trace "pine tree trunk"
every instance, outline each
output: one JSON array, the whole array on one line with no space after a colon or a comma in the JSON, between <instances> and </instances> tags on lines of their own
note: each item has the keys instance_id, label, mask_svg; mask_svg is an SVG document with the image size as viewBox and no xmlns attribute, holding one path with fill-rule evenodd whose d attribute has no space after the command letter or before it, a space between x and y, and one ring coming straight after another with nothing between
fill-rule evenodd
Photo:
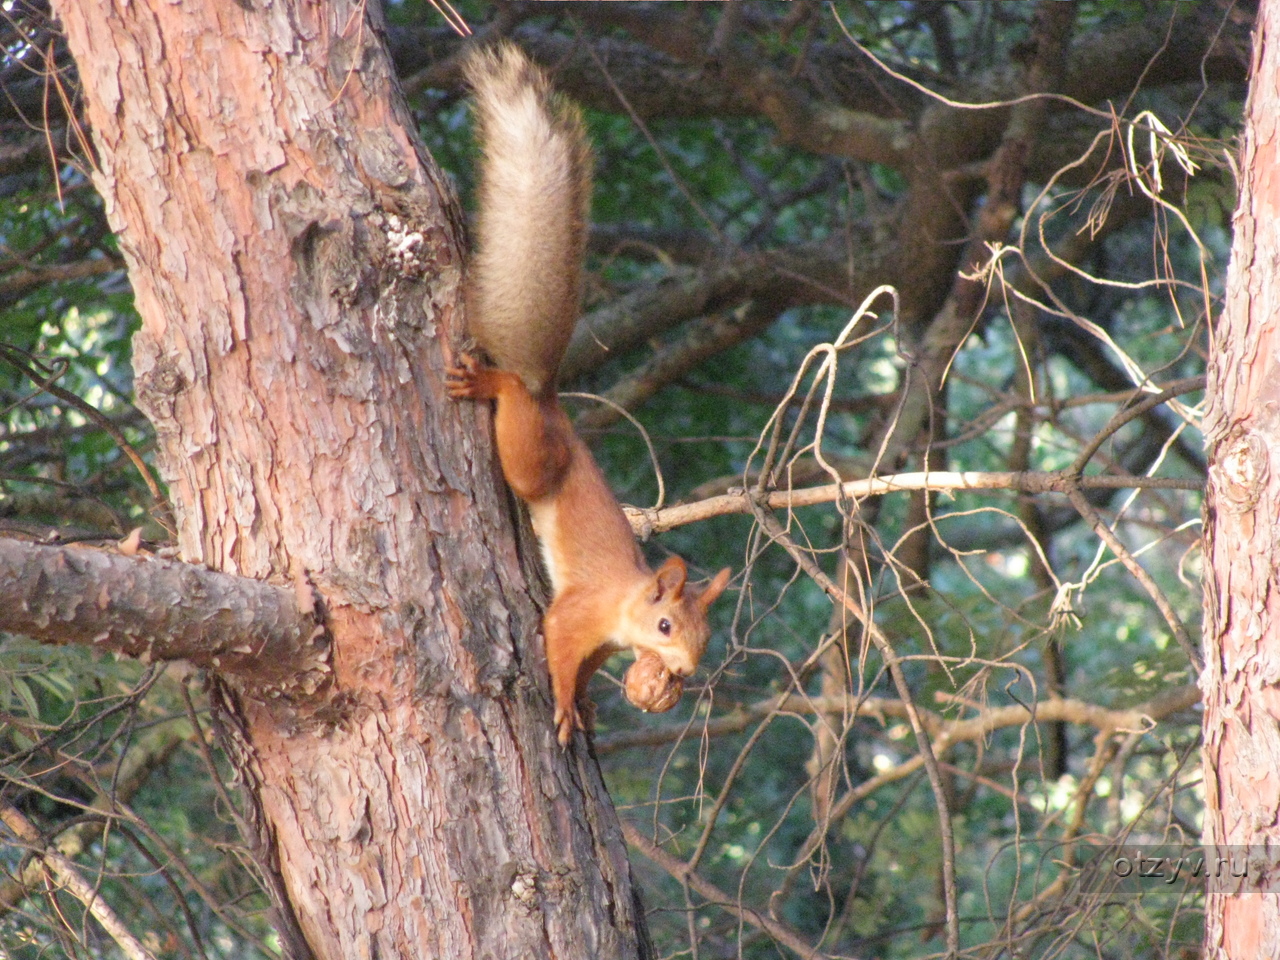
<instances>
[{"instance_id":1,"label":"pine tree trunk","mask_svg":"<svg viewBox=\"0 0 1280 960\"><path fill-rule=\"evenodd\" d=\"M127 260L143 326L133 344L138 402L155 424L185 560L315 593L333 637L332 677L314 697L282 686L226 688L227 737L256 802L267 867L277 875L286 949L320 958L635 957L641 948L624 844L593 759L555 745L537 619L517 558L505 495L493 464L486 410L449 401L441 388L446 344L460 336L458 214L438 169L418 149L369 5L342 1L195 4L59 0L55 3L77 62L98 167L94 175Z\"/></svg>"},{"instance_id":2,"label":"pine tree trunk","mask_svg":"<svg viewBox=\"0 0 1280 960\"><path fill-rule=\"evenodd\" d=\"M1280 294L1280 140L1276 120L1280 113L1280 1L1263 0L1257 19L1250 90L1240 160L1241 190L1223 312L1212 334L1205 433L1211 462L1205 512L1206 593L1204 631L1206 669L1203 678L1205 747L1205 842L1212 847L1245 845L1270 854L1250 863L1248 882L1270 892L1231 894L1211 882L1206 911L1206 958L1243 960L1280 955L1280 870L1275 869L1280 820L1280 591L1276 591L1278 527L1280 523L1280 332L1276 320Z\"/></svg>"}]
</instances>

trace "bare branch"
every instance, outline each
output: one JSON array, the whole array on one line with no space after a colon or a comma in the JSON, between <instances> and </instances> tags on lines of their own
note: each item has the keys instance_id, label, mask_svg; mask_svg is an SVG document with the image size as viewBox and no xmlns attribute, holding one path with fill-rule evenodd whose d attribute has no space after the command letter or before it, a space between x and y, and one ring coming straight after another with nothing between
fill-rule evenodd
<instances>
[{"instance_id":1,"label":"bare branch","mask_svg":"<svg viewBox=\"0 0 1280 960\"><path fill-rule=\"evenodd\" d=\"M609 356L632 348L692 318L714 313L749 300L768 302L778 311L797 305L819 303L854 303L853 291L869 289L884 275L872 250L857 250L855 276L850 269L850 251L828 244L813 244L772 252L743 251L698 269L680 268L655 283L637 289L610 301L607 305L584 315L577 327L561 368L561 379L568 380L603 363Z\"/></svg>"},{"instance_id":2,"label":"bare branch","mask_svg":"<svg viewBox=\"0 0 1280 960\"><path fill-rule=\"evenodd\" d=\"M313 694L329 675L327 635L313 613L302 606L312 601L309 586L288 588L147 556L129 557L91 548L56 548L0 537L0 630L23 634L45 643L76 643L116 651L145 661L181 659L294 695Z\"/></svg>"},{"instance_id":3,"label":"bare branch","mask_svg":"<svg viewBox=\"0 0 1280 960\"><path fill-rule=\"evenodd\" d=\"M1069 499L1083 519L1091 525L1098 536L1107 545L1153 600L1179 645L1197 672L1203 670L1204 662L1172 604L1147 571L1143 568L1078 489L1068 491Z\"/></svg>"},{"instance_id":4,"label":"bare branch","mask_svg":"<svg viewBox=\"0 0 1280 960\"><path fill-rule=\"evenodd\" d=\"M741 900L719 889L692 870L682 861L668 853L643 835L630 823L623 820L620 825L628 845L639 851L648 859L699 894L709 902L725 910L742 921L758 928L805 960L825 960L829 956L804 941L796 931L760 912L742 905Z\"/></svg>"},{"instance_id":5,"label":"bare branch","mask_svg":"<svg viewBox=\"0 0 1280 960\"><path fill-rule=\"evenodd\" d=\"M1024 493L1069 493L1074 489L1104 488L1117 489L1166 489L1199 490L1204 486L1201 480L1110 475L1078 476L1067 471L1031 472L918 471L870 478L791 491L775 491L764 498L763 505L771 509L789 509L846 499L858 499L905 491L1006 490ZM741 490L696 502L657 509L623 507L633 528L640 535L659 533L715 516L752 513L753 498L749 491Z\"/></svg>"},{"instance_id":6,"label":"bare branch","mask_svg":"<svg viewBox=\"0 0 1280 960\"><path fill-rule=\"evenodd\" d=\"M70 281L122 271L126 268L122 259L111 257L99 257L65 263L34 266L16 271L0 279L0 296L10 301L34 289L56 282Z\"/></svg>"},{"instance_id":7,"label":"bare branch","mask_svg":"<svg viewBox=\"0 0 1280 960\"><path fill-rule=\"evenodd\" d=\"M632 410L707 359L758 334L777 317L777 310L770 304L750 303L737 310L704 318L690 325L679 340L666 347L614 385L605 396L624 409ZM579 416L575 423L580 430L602 429L616 422L622 415L610 406L598 406Z\"/></svg>"},{"instance_id":8,"label":"bare branch","mask_svg":"<svg viewBox=\"0 0 1280 960\"><path fill-rule=\"evenodd\" d=\"M1074 722L1094 726L1101 732L1146 731L1155 723L1200 701L1200 693L1196 684L1188 684L1166 692L1135 708L1116 711L1079 701L1053 698L1036 703L1034 711L1020 704L995 708L981 712L977 717L947 723L936 729L932 746L935 757L943 757L960 742L982 740L996 729L1023 725L1034 722ZM829 818L813 830L794 859L796 865L805 862L822 843L827 832L859 802L888 784L902 780L925 766L926 756L922 751L864 781L848 791L832 806ZM936 724L940 721L937 715L913 706L921 720ZM905 717L906 704L898 703Z\"/></svg>"},{"instance_id":9,"label":"bare branch","mask_svg":"<svg viewBox=\"0 0 1280 960\"><path fill-rule=\"evenodd\" d=\"M93 886L82 876L74 863L60 853L39 849L42 839L38 830L20 811L6 802L0 801L0 819L19 840L31 847L33 852L45 865L56 882L80 901L118 945L129 960L154 960L153 956L129 930Z\"/></svg>"},{"instance_id":10,"label":"bare branch","mask_svg":"<svg viewBox=\"0 0 1280 960\"><path fill-rule=\"evenodd\" d=\"M906 716L915 735L918 750L917 757L925 767L934 797L939 836L942 847L943 887L947 913L947 932L950 954L956 953L950 943L958 936L956 896L954 877L954 835L951 810L945 785L937 765L937 759L932 740L916 705L911 699L911 692L899 655L862 602L828 577L799 545L795 543L772 514L758 508L753 511L757 521L774 542L782 546L802 570L824 591L834 604L841 605L862 624L868 638L878 651L903 704Z\"/></svg>"},{"instance_id":11,"label":"bare branch","mask_svg":"<svg viewBox=\"0 0 1280 960\"><path fill-rule=\"evenodd\" d=\"M90 808L108 813L118 804L128 802L155 769L162 764L187 736L186 728L179 722L170 722L154 730L125 756L117 769L107 777L111 788L104 789L88 776L84 781L94 787L95 796ZM39 858L33 858L19 874L0 882L0 919L15 908L40 880L44 868ZM101 837L101 822L94 820L77 819L74 824L54 837L51 844L61 856L73 859L84 850L95 836Z\"/></svg>"},{"instance_id":12,"label":"bare branch","mask_svg":"<svg viewBox=\"0 0 1280 960\"><path fill-rule=\"evenodd\" d=\"M918 708L923 725L930 731L939 754L958 743L983 739L996 730L1033 722L1065 722L1100 730L1137 731L1148 729L1151 724L1200 702L1200 690L1194 683L1170 689L1147 702L1128 708L1107 707L1078 699L1052 697L1036 702L1032 708L1019 704L983 709L974 717L949 721L934 711ZM906 709L901 700L848 694L837 696L814 696L793 692L735 708L696 727L698 735L721 736L742 731L757 720L783 713L828 714L837 716L906 719ZM675 742L690 734L686 722L639 729L598 737L594 746L599 755L636 747L650 747Z\"/></svg>"}]
</instances>

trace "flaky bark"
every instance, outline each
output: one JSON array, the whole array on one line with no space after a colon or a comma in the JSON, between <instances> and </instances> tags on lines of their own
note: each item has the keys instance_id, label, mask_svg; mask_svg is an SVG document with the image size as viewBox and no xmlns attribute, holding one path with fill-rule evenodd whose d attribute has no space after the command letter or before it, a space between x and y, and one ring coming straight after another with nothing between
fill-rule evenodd
<instances>
[{"instance_id":1,"label":"flaky bark","mask_svg":"<svg viewBox=\"0 0 1280 960\"><path fill-rule=\"evenodd\" d=\"M639 937L622 837L592 759L554 745L534 608L522 577L482 410L449 402L442 389L443 344L459 334L460 249L453 204L434 165L418 151L367 4L342 1L202 6L66 0L57 4L79 72L97 154L95 178L124 251L143 324L134 344L138 401L157 428L161 465L172 494L183 558L243 576L315 585L333 642L333 683L324 702L262 701L244 690L225 698L228 743L258 804L264 857L283 879L282 908L302 933L285 948L319 957L635 957Z\"/></svg>"},{"instance_id":2,"label":"flaky bark","mask_svg":"<svg viewBox=\"0 0 1280 960\"><path fill-rule=\"evenodd\" d=\"M98 549L48 546L0 538L0 630L22 634L45 642L85 644L147 661L185 659L196 665L238 676L256 687L274 687L279 693L297 696L314 694L329 674L327 638L316 616L309 586L301 582L295 590L147 556L127 556Z\"/></svg>"},{"instance_id":3,"label":"flaky bark","mask_svg":"<svg viewBox=\"0 0 1280 960\"><path fill-rule=\"evenodd\" d=\"M1205 843L1246 845L1273 852L1250 863L1250 879L1271 892L1233 895L1211 889L1206 906L1206 957L1221 960L1280 956L1280 871L1274 865L1280 826L1280 595L1275 588L1280 497L1280 377L1277 302L1280 297L1280 142L1275 119L1280 113L1280 2L1264 0L1259 11L1240 167L1242 177L1224 309L1212 336L1204 429L1210 464L1205 511L1206 586L1204 620L1205 668L1200 682L1204 693Z\"/></svg>"}]
</instances>

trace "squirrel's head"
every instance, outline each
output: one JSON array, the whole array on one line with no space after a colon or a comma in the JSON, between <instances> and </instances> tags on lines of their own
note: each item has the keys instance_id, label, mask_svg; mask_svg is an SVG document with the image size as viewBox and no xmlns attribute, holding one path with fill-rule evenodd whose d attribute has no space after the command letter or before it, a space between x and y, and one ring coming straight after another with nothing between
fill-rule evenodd
<instances>
[{"instance_id":1,"label":"squirrel's head","mask_svg":"<svg viewBox=\"0 0 1280 960\"><path fill-rule=\"evenodd\" d=\"M647 650L656 654L671 673L685 678L693 673L704 651L710 632L706 617L707 610L727 586L732 571L724 567L710 582L688 585L686 564L681 558L672 556L660 567L631 600L627 612L625 645L640 651Z\"/></svg>"}]
</instances>

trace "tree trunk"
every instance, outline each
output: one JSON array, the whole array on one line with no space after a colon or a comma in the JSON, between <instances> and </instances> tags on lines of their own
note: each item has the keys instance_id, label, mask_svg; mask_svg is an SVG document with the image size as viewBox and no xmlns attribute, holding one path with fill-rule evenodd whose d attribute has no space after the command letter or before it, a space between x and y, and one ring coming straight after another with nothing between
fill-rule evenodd
<instances>
[{"instance_id":1,"label":"tree trunk","mask_svg":"<svg viewBox=\"0 0 1280 960\"><path fill-rule=\"evenodd\" d=\"M1241 189L1223 313L1212 333L1204 430L1210 465L1205 511L1206 594L1204 623L1205 669L1201 682L1204 695L1205 840L1207 845L1248 845L1271 854L1250 864L1249 885L1280 892L1280 870L1273 867L1280 830L1280 595L1274 587L1277 567L1277 526L1280 522L1280 377L1277 307L1280 291L1280 141L1275 118L1280 114L1280 1L1263 0L1257 19L1250 87L1240 161ZM1231 893L1211 887L1206 908L1206 958L1280 957L1280 893Z\"/></svg>"},{"instance_id":2,"label":"tree trunk","mask_svg":"<svg viewBox=\"0 0 1280 960\"><path fill-rule=\"evenodd\" d=\"M228 688L226 735L256 804L269 877L276 872L286 949L322 958L635 957L639 939L624 843L595 764L579 740L568 754L555 745L535 608L523 578L483 408L449 402L441 386L446 342L460 336L458 214L443 177L417 146L370 5L346 0L187 5L58 0L56 5L77 63L99 168L93 173L126 256L143 326L133 344L138 401L155 425L184 560L314 593L332 638L332 679L313 701Z\"/></svg>"}]
</instances>

